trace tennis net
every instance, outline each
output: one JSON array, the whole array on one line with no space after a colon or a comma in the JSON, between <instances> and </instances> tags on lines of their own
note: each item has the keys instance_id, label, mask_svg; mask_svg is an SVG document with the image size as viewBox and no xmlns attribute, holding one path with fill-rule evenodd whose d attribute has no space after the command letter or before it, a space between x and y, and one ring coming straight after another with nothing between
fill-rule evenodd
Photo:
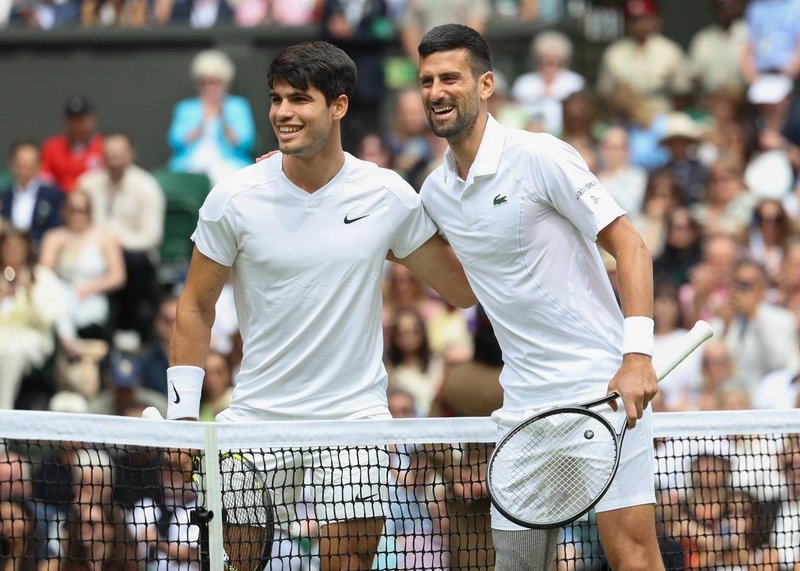
<instances>
[{"instance_id":1,"label":"tennis net","mask_svg":"<svg viewBox=\"0 0 800 571\"><path fill-rule=\"evenodd\" d=\"M494 424L483 418L391 420L387 421L239 423L233 424L184 423L101 416L5 411L0 416L0 563L14 562L13 570L40 569L190 570L221 569L317 570L333 558L348 558L349 568L367 568L360 561L372 559L372 569L493 570L494 560L484 475L495 434ZM654 424L657 498L656 517L662 552L668 569L792 569L800 560L800 410L656 414ZM557 569L602 569L606 567L593 512L562 530Z\"/></svg>"}]
</instances>

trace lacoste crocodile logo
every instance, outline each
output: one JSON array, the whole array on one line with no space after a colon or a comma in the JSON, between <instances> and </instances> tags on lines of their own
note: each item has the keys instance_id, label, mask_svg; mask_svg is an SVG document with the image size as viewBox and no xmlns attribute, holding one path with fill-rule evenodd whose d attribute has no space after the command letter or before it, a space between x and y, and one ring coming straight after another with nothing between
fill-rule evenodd
<instances>
[{"instance_id":1,"label":"lacoste crocodile logo","mask_svg":"<svg viewBox=\"0 0 800 571\"><path fill-rule=\"evenodd\" d=\"M501 204L507 203L507 198L506 196L502 196L499 194L494 197L493 201L493 205L496 206L503 205Z\"/></svg>"}]
</instances>

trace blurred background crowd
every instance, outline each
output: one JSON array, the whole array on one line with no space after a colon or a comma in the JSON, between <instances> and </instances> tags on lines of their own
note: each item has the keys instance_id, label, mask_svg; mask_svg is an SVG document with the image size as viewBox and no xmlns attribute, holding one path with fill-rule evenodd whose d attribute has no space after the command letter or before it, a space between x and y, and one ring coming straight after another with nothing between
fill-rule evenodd
<instances>
[{"instance_id":1,"label":"blurred background crowd","mask_svg":"<svg viewBox=\"0 0 800 571\"><path fill-rule=\"evenodd\" d=\"M415 189L440 162L447 144L430 133L413 78L420 35L437 24L458 20L482 32L502 18L530 26L525 71L513 76L499 70L490 112L505 125L554 135L574 145L641 232L654 258L656 350L666 352L698 318L711 321L717 336L661 383L654 410L673 411L794 408L800 406L800 103L800 0L706 0L711 19L682 44L662 32L662 8L655 0L596 1L509 0L0 0L0 26L43 34L71 27L309 27L314 36L339 44L358 63L359 85L343 127L346 151L400 173ZM74 93L62 103L63 128L54 124L47 139L16 139L9 151L7 171L0 172L0 407L138 416L146 405L166 409L167 350L199 205L214 183L271 148L259 134L268 102L235 94L236 58L216 48L197 51L187 71L196 90L173 104L171 124L159 127L170 148L157 167L139 167L133 124L105 130L103 110L92 93ZM400 265L387 264L384 279L384 336L391 411L395 417L486 416L503 402L498 378L503 359L482 309L462 311L445 303ZM219 300L206 372L201 419L210 420L228 404L242 352L230 283ZM576 50L586 36L606 37L594 69L575 66ZM585 18L578 29L557 25L566 12ZM613 258L606 257L609 278L615 280Z\"/></svg>"}]
</instances>

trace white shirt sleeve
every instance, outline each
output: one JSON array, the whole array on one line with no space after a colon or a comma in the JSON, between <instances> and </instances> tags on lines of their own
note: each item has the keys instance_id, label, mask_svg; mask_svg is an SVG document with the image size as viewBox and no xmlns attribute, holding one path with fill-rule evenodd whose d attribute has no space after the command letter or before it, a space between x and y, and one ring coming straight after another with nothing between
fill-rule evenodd
<instances>
[{"instance_id":1,"label":"white shirt sleeve","mask_svg":"<svg viewBox=\"0 0 800 571\"><path fill-rule=\"evenodd\" d=\"M576 150L568 144L553 137L549 137L539 152L535 152L535 159L538 163L537 175L535 179L534 190L540 197L550 204L562 215L569 220L590 240L596 240L598 232L625 212L615 201L611 195L589 170L585 162Z\"/></svg>"},{"instance_id":2,"label":"white shirt sleeve","mask_svg":"<svg viewBox=\"0 0 800 571\"><path fill-rule=\"evenodd\" d=\"M396 223L391 245L391 250L397 258L404 258L412 253L431 238L437 231L436 225L424 209L418 195L409 187L408 192L394 193L398 200L394 204L393 218Z\"/></svg>"},{"instance_id":3,"label":"white shirt sleeve","mask_svg":"<svg viewBox=\"0 0 800 571\"><path fill-rule=\"evenodd\" d=\"M197 227L191 238L200 252L217 263L229 267L233 265L238 253L238 238L236 230L235 212L230 199L230 194L216 187L208 196L200 210Z\"/></svg>"}]
</instances>

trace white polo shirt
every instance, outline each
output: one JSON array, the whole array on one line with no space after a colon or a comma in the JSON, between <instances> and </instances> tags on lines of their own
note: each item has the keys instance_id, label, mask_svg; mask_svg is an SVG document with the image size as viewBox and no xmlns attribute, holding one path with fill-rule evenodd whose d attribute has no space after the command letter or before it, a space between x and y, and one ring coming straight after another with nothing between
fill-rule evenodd
<instances>
[{"instance_id":1,"label":"white polo shirt","mask_svg":"<svg viewBox=\"0 0 800 571\"><path fill-rule=\"evenodd\" d=\"M593 394L602 395L621 362L622 316L594 241L602 228L624 213L571 146L549 135L506 129L490 116L484 137L466 181L458 177L452 152L448 148L443 165L429 175L420 193L426 209L454 249L481 304L485 307L501 346L505 363L500 379L505 392L503 411L520 412L560 402L573 402L577 396Z\"/></svg>"},{"instance_id":2,"label":"white polo shirt","mask_svg":"<svg viewBox=\"0 0 800 571\"><path fill-rule=\"evenodd\" d=\"M343 168L327 185L310 194L291 183L282 171L282 154L277 155L243 169L212 190L201 209L198 225L192 238L200 252L220 264L232 267L236 310L244 343L244 356L227 416L244 420L319 419L362 418L389 414L386 399L387 375L383 364L381 276L388 250L400 258L406 257L437 232L413 189L395 173L346 154Z\"/></svg>"}]
</instances>

